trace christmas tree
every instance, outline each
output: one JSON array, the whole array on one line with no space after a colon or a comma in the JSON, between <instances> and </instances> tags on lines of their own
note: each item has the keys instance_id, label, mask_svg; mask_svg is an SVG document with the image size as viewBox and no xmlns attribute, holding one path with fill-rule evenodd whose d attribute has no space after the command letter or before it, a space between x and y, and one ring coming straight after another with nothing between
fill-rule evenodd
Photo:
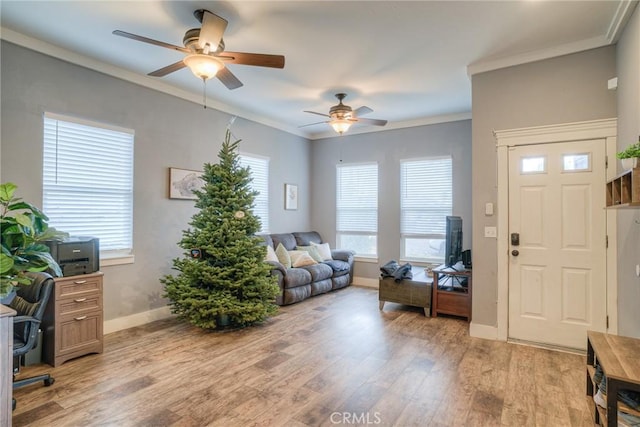
<instances>
[{"instance_id":1,"label":"christmas tree","mask_svg":"<svg viewBox=\"0 0 640 427\"><path fill-rule=\"evenodd\" d=\"M165 288L165 297L169 299L173 313L199 327L209 329L225 327L243 327L262 321L276 312L275 297L280 290L270 272L270 266L264 261L266 250L263 239L255 235L260 229L260 220L253 213L252 209L257 193L250 188L251 181L250 170L240 166L237 150L240 140L231 143L231 132L227 129L225 140L219 153L219 164L204 164L203 189L194 191L197 197L195 205L199 210L188 224L193 228L184 231L179 246L185 250L184 256L173 260L173 268L178 271L177 275L167 275L161 280Z\"/></svg>"}]
</instances>

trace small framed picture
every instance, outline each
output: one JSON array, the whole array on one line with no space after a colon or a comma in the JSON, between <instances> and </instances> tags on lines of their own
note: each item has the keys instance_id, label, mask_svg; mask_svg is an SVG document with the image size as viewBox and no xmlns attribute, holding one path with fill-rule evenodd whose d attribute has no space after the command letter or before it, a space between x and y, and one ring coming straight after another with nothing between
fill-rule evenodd
<instances>
[{"instance_id":1,"label":"small framed picture","mask_svg":"<svg viewBox=\"0 0 640 427\"><path fill-rule=\"evenodd\" d=\"M174 199L197 199L196 195L193 192L202 188L204 182L202 178L203 172L176 168L169 168L169 198Z\"/></svg>"},{"instance_id":2,"label":"small framed picture","mask_svg":"<svg viewBox=\"0 0 640 427\"><path fill-rule=\"evenodd\" d=\"M298 186L294 184L285 184L285 210L298 210Z\"/></svg>"}]
</instances>

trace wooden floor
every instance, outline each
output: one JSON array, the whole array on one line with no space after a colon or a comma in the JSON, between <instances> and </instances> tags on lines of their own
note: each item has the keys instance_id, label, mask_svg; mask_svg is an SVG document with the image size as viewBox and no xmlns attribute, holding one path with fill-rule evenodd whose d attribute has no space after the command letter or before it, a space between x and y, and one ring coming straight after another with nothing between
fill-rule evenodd
<instances>
[{"instance_id":1,"label":"wooden floor","mask_svg":"<svg viewBox=\"0 0 640 427\"><path fill-rule=\"evenodd\" d=\"M425 318L422 310L386 302L383 313L378 310L377 290L354 286L280 309L280 313L261 326L224 333L205 332L170 318L105 336L105 353L72 360L55 369L45 364L23 368L23 377L47 371L57 379L53 386L32 385L13 392L19 403L13 417L13 426L323 426L344 425L421 426L592 426L585 399L585 357L578 355L469 337L467 321L450 317Z\"/></svg>"}]
</instances>

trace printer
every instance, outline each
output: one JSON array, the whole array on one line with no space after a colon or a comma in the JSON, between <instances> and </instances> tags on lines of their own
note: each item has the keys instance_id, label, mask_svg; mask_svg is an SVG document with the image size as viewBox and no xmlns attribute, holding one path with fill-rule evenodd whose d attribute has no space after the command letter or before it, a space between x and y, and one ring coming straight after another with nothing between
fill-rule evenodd
<instances>
[{"instance_id":1,"label":"printer","mask_svg":"<svg viewBox=\"0 0 640 427\"><path fill-rule=\"evenodd\" d=\"M49 247L51 255L60 267L64 276L72 276L92 273L99 270L99 239L94 237L79 236L69 237L63 240L54 240L46 241L45 244Z\"/></svg>"}]
</instances>

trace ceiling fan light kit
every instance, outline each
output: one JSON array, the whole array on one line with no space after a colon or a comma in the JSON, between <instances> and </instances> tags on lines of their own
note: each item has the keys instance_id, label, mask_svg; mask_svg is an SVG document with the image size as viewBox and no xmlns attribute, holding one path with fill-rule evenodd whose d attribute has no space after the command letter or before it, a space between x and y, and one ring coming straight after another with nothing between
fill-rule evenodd
<instances>
[{"instance_id":1,"label":"ceiling fan light kit","mask_svg":"<svg viewBox=\"0 0 640 427\"><path fill-rule=\"evenodd\" d=\"M205 81L216 76L219 70L223 69L224 64L212 56L204 54L193 54L186 56L183 60L184 64L188 67L195 76Z\"/></svg>"},{"instance_id":2,"label":"ceiling fan light kit","mask_svg":"<svg viewBox=\"0 0 640 427\"><path fill-rule=\"evenodd\" d=\"M358 122L378 126L384 126L387 124L387 120L362 118L358 117L372 112L373 110L365 106L359 107L358 109L354 110L349 106L342 103L342 101L347 95L344 93L339 93L334 96L339 100L339 104L332 106L329 111L329 114L320 113L312 111L303 111L305 112L322 116L329 118L330 120L299 126L300 127L315 125L321 123L327 123L340 135L348 131L351 125Z\"/></svg>"},{"instance_id":3,"label":"ceiling fan light kit","mask_svg":"<svg viewBox=\"0 0 640 427\"><path fill-rule=\"evenodd\" d=\"M332 127L338 134L342 135L343 133L348 131L352 123L352 122L346 119L334 119L336 120L331 120L329 123Z\"/></svg>"}]
</instances>

